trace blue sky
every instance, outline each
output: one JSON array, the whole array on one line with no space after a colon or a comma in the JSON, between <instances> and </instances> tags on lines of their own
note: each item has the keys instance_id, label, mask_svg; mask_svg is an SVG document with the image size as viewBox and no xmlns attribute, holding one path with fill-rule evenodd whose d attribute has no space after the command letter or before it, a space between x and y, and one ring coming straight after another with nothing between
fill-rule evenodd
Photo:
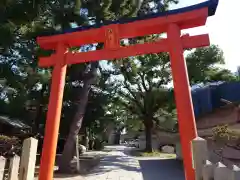
<instances>
[{"instance_id":1,"label":"blue sky","mask_svg":"<svg viewBox=\"0 0 240 180\"><path fill-rule=\"evenodd\" d=\"M215 16L209 17L207 23L205 27L200 27L192 29L185 30L184 32L188 32L190 35L194 35L204 33L209 33L210 39L211 44L215 44L220 46L220 47L224 52L226 67L227 68L233 71L237 71L237 66L240 66L240 58L238 53L240 50L239 42L240 44L240 23L237 23L237 21L240 22L240 0L219 0L219 4ZM187 6L199 3L206 1L207 0L179 0L178 4L171 7L173 9Z\"/></svg>"}]
</instances>

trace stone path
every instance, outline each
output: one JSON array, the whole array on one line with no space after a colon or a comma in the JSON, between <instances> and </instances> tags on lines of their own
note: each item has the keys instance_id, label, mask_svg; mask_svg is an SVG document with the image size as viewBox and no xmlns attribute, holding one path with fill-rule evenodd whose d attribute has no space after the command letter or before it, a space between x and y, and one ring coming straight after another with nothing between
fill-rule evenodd
<instances>
[{"instance_id":1,"label":"stone path","mask_svg":"<svg viewBox=\"0 0 240 180\"><path fill-rule=\"evenodd\" d=\"M110 146L105 148L111 150L101 161L99 166L90 173L83 178L86 180L184 180L184 175L182 167L181 162L174 159L170 159L148 158L135 158L128 155L130 148L123 146Z\"/></svg>"}]
</instances>

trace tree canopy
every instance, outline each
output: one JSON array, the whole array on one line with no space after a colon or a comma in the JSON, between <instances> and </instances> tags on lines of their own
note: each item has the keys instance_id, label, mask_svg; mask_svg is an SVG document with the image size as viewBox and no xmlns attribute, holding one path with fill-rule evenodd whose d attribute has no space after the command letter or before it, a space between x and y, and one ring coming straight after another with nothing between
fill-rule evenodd
<instances>
[{"instance_id":1,"label":"tree canopy","mask_svg":"<svg viewBox=\"0 0 240 180\"><path fill-rule=\"evenodd\" d=\"M161 1L157 0L125 0L121 1L105 0L31 0L26 1L18 0L1 0L0 6L0 113L13 117L21 119L32 127L32 134L39 133L43 135L50 89L52 68L41 69L37 65L38 57L53 53L40 49L36 42L36 36L48 34L69 28L92 24L100 24L106 21L136 16L143 16L147 14L167 10L172 3L177 3L176 0ZM157 127L163 131L177 131L177 122L172 83L171 66L168 53L157 53L147 55L118 59L107 64L105 61L68 66L62 114L61 119L60 136L67 138L68 145L64 154L70 155L62 162L69 162L73 154L69 153L74 146L76 135L88 129L92 137L103 139L100 132L105 132L110 122L115 124L117 132L124 128L137 130L146 129L147 149L151 151L151 131L153 127ZM222 50L216 44L211 46L192 50L187 52L186 61L191 85L202 82L217 81L239 81L239 76L224 68L224 58ZM161 34L127 39L121 44L125 46L152 41L161 38ZM103 48L103 44L99 43L68 49L72 51L86 51Z\"/></svg>"}]
</instances>

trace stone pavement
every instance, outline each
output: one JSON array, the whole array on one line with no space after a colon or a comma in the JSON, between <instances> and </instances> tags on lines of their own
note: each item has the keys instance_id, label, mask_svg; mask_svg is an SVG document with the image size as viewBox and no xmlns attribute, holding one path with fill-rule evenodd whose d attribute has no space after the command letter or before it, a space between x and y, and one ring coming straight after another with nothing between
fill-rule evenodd
<instances>
[{"instance_id":1,"label":"stone pavement","mask_svg":"<svg viewBox=\"0 0 240 180\"><path fill-rule=\"evenodd\" d=\"M83 178L86 180L184 180L184 175L182 165L178 160L172 159L147 158L135 158L128 155L130 148L123 146L110 146L105 148L111 150L101 161L99 167L95 168L95 169Z\"/></svg>"}]
</instances>

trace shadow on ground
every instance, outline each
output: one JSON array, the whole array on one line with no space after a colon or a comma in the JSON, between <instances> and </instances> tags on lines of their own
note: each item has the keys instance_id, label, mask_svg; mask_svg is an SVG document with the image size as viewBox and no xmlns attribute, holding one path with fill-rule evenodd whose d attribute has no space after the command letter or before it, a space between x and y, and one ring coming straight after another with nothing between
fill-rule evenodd
<instances>
[{"instance_id":1,"label":"shadow on ground","mask_svg":"<svg viewBox=\"0 0 240 180\"><path fill-rule=\"evenodd\" d=\"M108 156L102 159L100 165L101 163L101 165L92 171L87 174L90 175L97 175L107 173L111 171L114 171L120 169L127 171L130 171L141 172L141 170L138 166L138 164L136 164L131 161L132 159L131 157L125 156L119 156L115 155L117 156Z\"/></svg>"},{"instance_id":2,"label":"shadow on ground","mask_svg":"<svg viewBox=\"0 0 240 180\"><path fill-rule=\"evenodd\" d=\"M77 173L73 174L75 173L67 174L62 174L58 173L55 169L54 174L54 179L56 179L61 178L59 179L65 178L69 178L78 177L81 175L79 174L75 174ZM39 175L39 167L37 167L36 166L35 171L34 177L37 178ZM80 178L79 180L81 180Z\"/></svg>"},{"instance_id":3,"label":"shadow on ground","mask_svg":"<svg viewBox=\"0 0 240 180\"><path fill-rule=\"evenodd\" d=\"M72 168L73 166L73 172L71 173L65 174L58 172L58 165L59 158L60 156L58 155L56 159L54 170L54 179L61 178L79 177L82 175L83 176L93 169L94 169L94 167L98 165L100 161L101 157L99 156L81 156L79 160L80 162L80 172L78 173L74 172L75 167L77 167L77 162L76 160L72 161L71 166ZM36 163L35 172L34 176L37 177L39 176L39 169L40 159L38 158Z\"/></svg>"},{"instance_id":4,"label":"shadow on ground","mask_svg":"<svg viewBox=\"0 0 240 180\"><path fill-rule=\"evenodd\" d=\"M181 161L174 159L148 159L144 160L132 161L133 157L127 156L120 156L117 155L113 156L108 156L102 159L99 167L95 169L91 172L87 174L91 176L107 173L111 171L116 171L120 169L126 171L132 171L137 172L142 174L143 178L143 180L185 180L183 166Z\"/></svg>"},{"instance_id":5,"label":"shadow on ground","mask_svg":"<svg viewBox=\"0 0 240 180\"><path fill-rule=\"evenodd\" d=\"M144 180L185 180L184 176L184 172L182 162L178 160L174 159L155 159L151 160L139 160L139 162L141 169L142 175Z\"/></svg>"}]
</instances>

